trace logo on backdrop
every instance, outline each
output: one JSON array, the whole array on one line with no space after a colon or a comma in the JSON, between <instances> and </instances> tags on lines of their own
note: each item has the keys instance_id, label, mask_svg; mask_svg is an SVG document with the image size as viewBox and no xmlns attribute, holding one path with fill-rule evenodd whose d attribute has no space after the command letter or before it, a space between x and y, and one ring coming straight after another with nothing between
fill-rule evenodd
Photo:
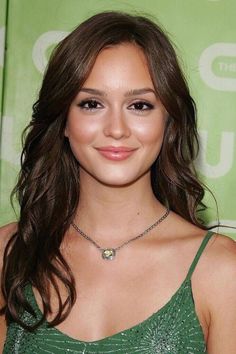
<instances>
[{"instance_id":1,"label":"logo on backdrop","mask_svg":"<svg viewBox=\"0 0 236 354\"><path fill-rule=\"evenodd\" d=\"M67 36L69 32L59 31L50 31L42 34L37 40L34 45L32 53L32 58L35 66L40 73L43 73L47 65L48 61L48 51L51 46L55 46L56 44L62 40Z\"/></svg>"},{"instance_id":2,"label":"logo on backdrop","mask_svg":"<svg viewBox=\"0 0 236 354\"><path fill-rule=\"evenodd\" d=\"M203 81L210 87L216 90L223 91L236 91L236 43L215 43L204 50L201 55L199 61L199 65L200 75Z\"/></svg>"},{"instance_id":3,"label":"logo on backdrop","mask_svg":"<svg viewBox=\"0 0 236 354\"><path fill-rule=\"evenodd\" d=\"M2 27L0 29L0 66L4 67L3 66L4 62L4 43L5 33L5 29L6 28Z\"/></svg>"},{"instance_id":4,"label":"logo on backdrop","mask_svg":"<svg viewBox=\"0 0 236 354\"><path fill-rule=\"evenodd\" d=\"M208 132L204 130L199 131L200 141L200 148L199 155L196 162L197 169L205 176L211 178L217 178L221 177L225 175L230 171L233 166L235 147L234 149L235 141L235 137L233 132L222 132L221 135L220 151L216 151L219 155L218 163L216 165L212 165L207 162L206 153L209 147L207 149Z\"/></svg>"}]
</instances>

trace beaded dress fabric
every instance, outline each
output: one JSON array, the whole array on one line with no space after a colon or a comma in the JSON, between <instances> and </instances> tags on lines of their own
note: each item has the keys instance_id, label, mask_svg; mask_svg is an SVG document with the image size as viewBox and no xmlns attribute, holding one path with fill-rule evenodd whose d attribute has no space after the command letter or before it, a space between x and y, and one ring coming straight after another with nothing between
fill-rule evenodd
<instances>
[{"instance_id":1,"label":"beaded dress fabric","mask_svg":"<svg viewBox=\"0 0 236 354\"><path fill-rule=\"evenodd\" d=\"M132 354L202 354L207 353L202 329L195 310L191 282L191 276L204 249L212 234L210 231L204 238L185 279L179 288L167 303L162 308L140 323L128 329L97 341L90 342L86 342L71 338L53 327L48 327L46 320L35 332L30 332L25 330L16 323L11 323L8 328L3 354L65 354L63 353L88 354L96 353L99 354L113 353ZM30 283L25 288L26 295L37 315L37 319L41 318L42 314L37 304ZM35 318L25 311L22 316L25 323L30 324L35 324Z\"/></svg>"}]
</instances>

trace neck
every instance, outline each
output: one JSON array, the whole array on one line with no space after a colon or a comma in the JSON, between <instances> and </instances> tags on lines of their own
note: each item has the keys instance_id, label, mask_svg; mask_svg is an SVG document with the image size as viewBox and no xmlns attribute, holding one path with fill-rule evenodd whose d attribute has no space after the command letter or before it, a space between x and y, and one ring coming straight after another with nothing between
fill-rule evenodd
<instances>
[{"instance_id":1,"label":"neck","mask_svg":"<svg viewBox=\"0 0 236 354\"><path fill-rule=\"evenodd\" d=\"M93 238L102 245L111 244L110 239L112 234L112 245L116 245L133 237L142 232L152 224L165 213L165 209L153 194L150 181L150 175L145 175L133 184L121 187L104 185L90 178L81 181L81 186L80 199L75 219L75 223L87 234Z\"/></svg>"}]
</instances>

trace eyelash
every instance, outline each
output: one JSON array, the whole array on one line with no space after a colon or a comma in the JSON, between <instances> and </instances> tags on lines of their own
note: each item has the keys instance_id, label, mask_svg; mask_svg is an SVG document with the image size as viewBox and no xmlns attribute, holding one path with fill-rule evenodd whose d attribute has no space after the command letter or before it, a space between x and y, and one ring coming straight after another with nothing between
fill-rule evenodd
<instances>
[{"instance_id":1,"label":"eyelash","mask_svg":"<svg viewBox=\"0 0 236 354\"><path fill-rule=\"evenodd\" d=\"M78 105L80 108L86 110L90 111L94 110L99 109L102 107L97 108L99 107L92 107L90 106L89 108L89 105L92 105L90 104L94 105L94 104L102 106L101 105L98 101L97 101L93 99L89 100L82 100ZM88 106L87 108L86 105L88 105Z\"/></svg>"},{"instance_id":2,"label":"eyelash","mask_svg":"<svg viewBox=\"0 0 236 354\"><path fill-rule=\"evenodd\" d=\"M141 100L139 101L137 101L128 106L128 107L128 109L136 111L140 113L146 111L151 110L155 107L152 104ZM102 107L102 105L96 100L93 99L89 100L83 100L77 105L82 109L88 111L92 111L103 108ZM140 108L137 108L137 105L147 106L143 109ZM130 107L136 105L136 108L129 108ZM100 105L100 107L97 106ZM87 108L86 106L87 104ZM92 106L94 107L91 107Z\"/></svg>"},{"instance_id":3,"label":"eyelash","mask_svg":"<svg viewBox=\"0 0 236 354\"><path fill-rule=\"evenodd\" d=\"M130 105L132 106L139 105L146 106L146 108L142 109L136 109L138 108L134 109L134 110L142 112L145 111L151 110L155 107L152 104L141 100L142 101L137 101Z\"/></svg>"}]
</instances>

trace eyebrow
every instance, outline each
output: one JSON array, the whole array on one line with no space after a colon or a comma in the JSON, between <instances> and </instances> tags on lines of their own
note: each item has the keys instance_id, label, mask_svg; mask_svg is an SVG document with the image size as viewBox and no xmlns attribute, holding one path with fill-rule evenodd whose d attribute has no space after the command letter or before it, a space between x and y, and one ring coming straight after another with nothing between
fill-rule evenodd
<instances>
[{"instance_id":1,"label":"eyebrow","mask_svg":"<svg viewBox=\"0 0 236 354\"><path fill-rule=\"evenodd\" d=\"M127 97L144 94L151 92L152 93L156 96L157 96L156 92L151 88L143 88L139 89L135 89L127 91L124 96ZM87 88L83 87L85 88L81 88L79 92L84 92L97 95L103 97L108 95L105 93L107 92L96 89L91 88Z\"/></svg>"},{"instance_id":2,"label":"eyebrow","mask_svg":"<svg viewBox=\"0 0 236 354\"><path fill-rule=\"evenodd\" d=\"M151 92L152 94L153 92L155 96L156 94L156 93L153 89L149 88L140 88L142 89L138 89L130 90L127 92L125 94L126 97L134 96L135 95L139 95Z\"/></svg>"},{"instance_id":3,"label":"eyebrow","mask_svg":"<svg viewBox=\"0 0 236 354\"><path fill-rule=\"evenodd\" d=\"M82 88L78 91L80 92L84 92L97 95L100 96L106 96L106 93L103 91L97 89L89 88Z\"/></svg>"}]
</instances>

